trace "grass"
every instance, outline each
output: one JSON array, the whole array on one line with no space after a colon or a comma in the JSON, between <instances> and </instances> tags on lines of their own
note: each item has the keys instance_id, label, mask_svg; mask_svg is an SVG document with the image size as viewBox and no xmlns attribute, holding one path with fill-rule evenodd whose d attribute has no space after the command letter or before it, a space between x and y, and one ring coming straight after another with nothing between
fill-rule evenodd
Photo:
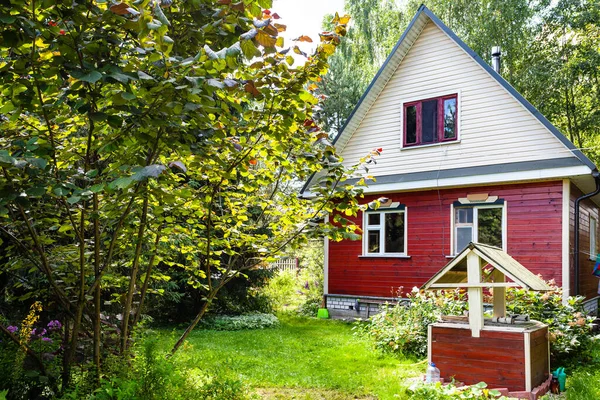
<instances>
[{"instance_id":1,"label":"grass","mask_svg":"<svg viewBox=\"0 0 600 400\"><path fill-rule=\"evenodd\" d=\"M424 372L426 364L417 360L402 360L375 352L368 341L353 336L350 324L337 321L309 319L285 315L280 317L281 323L278 328L235 332L200 330L193 332L178 358L187 365L218 374L236 375L256 391L262 399L298 399L311 400L323 399L342 400L359 398L364 399L393 399L402 398L409 378L417 377ZM173 343L173 335L162 329L160 343L166 348Z\"/></svg>"}]
</instances>

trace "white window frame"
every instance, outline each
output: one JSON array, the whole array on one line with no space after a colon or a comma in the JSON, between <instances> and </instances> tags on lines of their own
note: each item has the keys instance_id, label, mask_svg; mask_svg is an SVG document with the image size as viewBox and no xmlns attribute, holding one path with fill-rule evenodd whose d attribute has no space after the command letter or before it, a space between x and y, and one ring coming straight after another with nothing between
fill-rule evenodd
<instances>
[{"instance_id":1,"label":"white window frame","mask_svg":"<svg viewBox=\"0 0 600 400\"><path fill-rule=\"evenodd\" d=\"M408 229L407 222L407 207L402 208L386 209L381 208L377 210L363 212L363 250L362 257L408 257L408 237L407 233ZM384 252L385 244L385 219L384 215L392 213L403 214L404 220L404 253L388 253ZM368 231L379 231L380 235L380 244L378 253L374 253L368 252ZM380 225L368 225L368 216L373 214L380 214Z\"/></svg>"},{"instance_id":2,"label":"white window frame","mask_svg":"<svg viewBox=\"0 0 600 400\"><path fill-rule=\"evenodd\" d=\"M597 254L597 233L598 221L595 217L590 215L589 220L589 233L590 243L589 254L590 260L596 260Z\"/></svg>"},{"instance_id":3,"label":"white window frame","mask_svg":"<svg viewBox=\"0 0 600 400\"><path fill-rule=\"evenodd\" d=\"M458 254L455 248L456 238L455 210L458 208L473 208L473 222L472 241L478 242L478 210L481 209L498 208L502 209L502 219L501 223L502 227L502 249L507 252L507 206L505 201L503 204L485 204L483 203L467 204L456 206L452 203L451 210L451 227L450 254L454 256Z\"/></svg>"}]
</instances>

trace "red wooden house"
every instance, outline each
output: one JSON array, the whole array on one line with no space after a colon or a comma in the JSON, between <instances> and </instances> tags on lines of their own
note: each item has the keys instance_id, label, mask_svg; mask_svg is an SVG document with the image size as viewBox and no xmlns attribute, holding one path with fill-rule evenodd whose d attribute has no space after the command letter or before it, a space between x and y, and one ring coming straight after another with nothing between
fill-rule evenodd
<instances>
[{"instance_id":1,"label":"red wooden house","mask_svg":"<svg viewBox=\"0 0 600 400\"><path fill-rule=\"evenodd\" d=\"M597 167L491 67L477 55L429 10L422 5L364 94L334 143L345 162L351 165L374 148L384 148L369 172L377 178L366 190L365 202L384 196L391 200L378 209L361 213L354 220L363 230L362 241L325 242L325 288L327 308L333 316L356 316L375 311L378 302L402 297L415 286L420 287L471 241L495 245L503 249L532 272L563 287L565 296L577 294L587 296L589 310L598 309L598 279L591 275L597 250L598 204L599 196L576 200L599 189ZM312 182L308 182L303 191L308 197ZM576 213L579 221L579 235L575 235Z\"/></svg>"}]
</instances>

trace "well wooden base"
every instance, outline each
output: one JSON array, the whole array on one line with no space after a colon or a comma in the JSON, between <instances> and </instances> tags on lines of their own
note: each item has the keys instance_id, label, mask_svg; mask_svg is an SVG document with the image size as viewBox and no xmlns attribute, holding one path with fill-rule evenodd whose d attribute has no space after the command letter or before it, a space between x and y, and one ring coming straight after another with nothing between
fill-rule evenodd
<instances>
[{"instance_id":1,"label":"well wooden base","mask_svg":"<svg viewBox=\"0 0 600 400\"><path fill-rule=\"evenodd\" d=\"M429 358L440 370L441 376L447 381L454 379L470 385L483 381L487 383L490 388L494 387L507 388L510 392L523 391L531 392L535 388L543 384L549 378L549 349L547 336L548 330L546 325L534 321L525 324L499 326L485 323L479 337L472 337L469 325L462 323L438 323L430 325L429 334Z\"/></svg>"}]
</instances>

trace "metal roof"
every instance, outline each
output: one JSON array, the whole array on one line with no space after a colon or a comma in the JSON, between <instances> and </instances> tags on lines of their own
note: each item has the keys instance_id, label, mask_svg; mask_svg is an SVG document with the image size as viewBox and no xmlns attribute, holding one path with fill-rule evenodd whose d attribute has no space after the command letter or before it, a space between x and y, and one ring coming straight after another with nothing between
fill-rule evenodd
<instances>
[{"instance_id":1,"label":"metal roof","mask_svg":"<svg viewBox=\"0 0 600 400\"><path fill-rule=\"evenodd\" d=\"M482 267L489 265L501 272L514 283L510 286L518 286L537 291L548 291L553 290L539 277L534 274L503 250L497 247L479 243L472 242L460 253L444 267L427 281L423 286L424 289L448 287L446 288L468 287L474 284L467 284L467 274L466 261L467 255L473 252L480 257L480 263ZM494 283L481 282L481 287L493 287Z\"/></svg>"}]
</instances>

